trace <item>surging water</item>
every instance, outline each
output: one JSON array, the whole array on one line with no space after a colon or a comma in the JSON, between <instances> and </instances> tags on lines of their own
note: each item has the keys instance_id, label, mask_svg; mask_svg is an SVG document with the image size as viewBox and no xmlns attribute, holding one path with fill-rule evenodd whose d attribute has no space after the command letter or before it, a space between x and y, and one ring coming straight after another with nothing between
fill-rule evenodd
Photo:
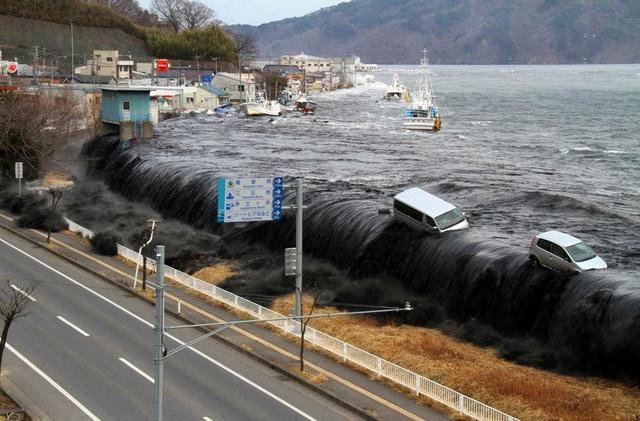
<instances>
[{"instance_id":1,"label":"surging water","mask_svg":"<svg viewBox=\"0 0 640 421\"><path fill-rule=\"evenodd\" d=\"M505 240L517 250L526 247L533 234L550 229L565 230L592 244L611 266L637 271L640 250L640 80L638 65L612 66L433 66L434 89L443 114L443 131L437 134L402 131L399 119L406 104L381 100L391 71L376 73L376 84L318 95L319 110L315 116L293 114L276 119L200 116L169 121L157 127L157 141L144 151L144 156L185 168L210 169L221 176L278 174L303 177L315 188L341 191L353 188L378 191L380 203L389 206L393 195L409 186L420 186L467 210L473 230L484 237ZM401 69L402 82L412 89L417 84L418 68Z\"/></svg>"},{"instance_id":2,"label":"surging water","mask_svg":"<svg viewBox=\"0 0 640 421\"><path fill-rule=\"evenodd\" d=\"M575 66L563 67L435 67L434 84L444 116L444 130L439 134L402 132L398 121L404 104L382 102L383 83L318 96L319 112L314 116L295 115L274 119L200 116L168 121L159 127L157 140L144 148L142 161L113 140L101 139L89 146L93 154L107 157L107 184L129 198L149 201L166 216L182 219L202 228L215 229L215 178L230 175L282 175L306 177L310 191L305 221L305 250L350 272L356 278L385 274L419 294L435 299L457 320L479 319L506 335L537 337L551 347L565 366L610 374L626 373L639 379L640 287L638 280L639 199L640 184L638 123L633 116L640 114L638 66ZM392 195L410 185L419 185L466 209L470 215L471 230L440 237L429 237L411 231L377 210L381 206L390 206ZM551 228L563 229L592 243L614 269L573 276L561 275L527 266L527 246L532 234ZM258 224L249 235L279 250L292 240L291 220L278 224ZM414 69L405 73L404 82L411 87L416 75Z\"/></svg>"}]
</instances>

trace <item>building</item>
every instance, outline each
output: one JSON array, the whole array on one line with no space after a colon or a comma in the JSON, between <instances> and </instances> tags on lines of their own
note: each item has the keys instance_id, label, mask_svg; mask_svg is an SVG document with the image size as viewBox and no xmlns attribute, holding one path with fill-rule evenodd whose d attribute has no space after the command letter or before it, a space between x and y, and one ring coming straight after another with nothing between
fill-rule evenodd
<instances>
[{"instance_id":1,"label":"building","mask_svg":"<svg viewBox=\"0 0 640 421\"><path fill-rule=\"evenodd\" d=\"M282 76L296 75L300 75L304 72L296 65L290 65L276 64L274 65L270 64L264 66L263 71L265 73L276 73Z\"/></svg>"},{"instance_id":2,"label":"building","mask_svg":"<svg viewBox=\"0 0 640 421\"><path fill-rule=\"evenodd\" d=\"M118 50L94 50L92 58L87 60L86 65L75 68L75 73L81 75L111 76L117 79L131 79L134 68L134 62L130 56L121 56Z\"/></svg>"},{"instance_id":3,"label":"building","mask_svg":"<svg viewBox=\"0 0 640 421\"><path fill-rule=\"evenodd\" d=\"M301 69L305 69L309 72L327 72L331 71L332 65L332 59L307 55L302 52L298 55L284 55L280 57L279 65L293 65L297 66Z\"/></svg>"},{"instance_id":4,"label":"building","mask_svg":"<svg viewBox=\"0 0 640 421\"><path fill-rule=\"evenodd\" d=\"M230 93L211 85L201 85L197 86L194 98L194 106L197 108L211 110L222 104L229 102L231 97Z\"/></svg>"},{"instance_id":5,"label":"building","mask_svg":"<svg viewBox=\"0 0 640 421\"><path fill-rule=\"evenodd\" d=\"M101 124L101 134L118 133L121 140L128 140L134 138L143 138L147 139L153 137L153 126L151 112L151 88L115 87L101 87L102 95Z\"/></svg>"},{"instance_id":6,"label":"building","mask_svg":"<svg viewBox=\"0 0 640 421\"><path fill-rule=\"evenodd\" d=\"M248 98L254 98L256 94L256 82L253 74L242 74L242 80L240 80L240 76L237 72L236 74L228 73L218 72L212 80L212 86L220 89L228 93L230 102L237 103L245 102Z\"/></svg>"}]
</instances>

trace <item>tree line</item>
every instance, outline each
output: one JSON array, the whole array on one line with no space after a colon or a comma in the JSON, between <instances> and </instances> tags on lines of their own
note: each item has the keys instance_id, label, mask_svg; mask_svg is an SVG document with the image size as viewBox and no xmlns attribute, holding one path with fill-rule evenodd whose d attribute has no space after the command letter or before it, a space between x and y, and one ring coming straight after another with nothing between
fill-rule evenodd
<instances>
[{"instance_id":1,"label":"tree line","mask_svg":"<svg viewBox=\"0 0 640 421\"><path fill-rule=\"evenodd\" d=\"M0 0L0 14L24 18L43 20L56 23L119 29L146 42L149 51L152 56L174 59L192 60L196 55L206 57L216 57L222 62L236 63L239 52L245 57L256 54L255 43L251 39L247 47L246 37L226 31L218 20L215 12L204 4L194 0L153 0L151 10L143 9L137 0Z\"/></svg>"}]
</instances>

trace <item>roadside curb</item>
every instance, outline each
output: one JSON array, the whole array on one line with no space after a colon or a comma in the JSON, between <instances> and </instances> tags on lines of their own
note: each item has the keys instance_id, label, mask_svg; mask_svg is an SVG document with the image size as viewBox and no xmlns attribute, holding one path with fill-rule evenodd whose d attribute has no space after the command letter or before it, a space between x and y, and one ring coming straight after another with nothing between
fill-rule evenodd
<instances>
[{"instance_id":1,"label":"roadside curb","mask_svg":"<svg viewBox=\"0 0 640 421\"><path fill-rule=\"evenodd\" d=\"M218 340L258 362L275 371L295 381L314 392L325 397L340 406L367 420L378 420L373 416L364 410L353 405L319 386L314 384L267 359L253 352L218 335L212 336ZM154 305L154 301L132 289L117 280L109 278L108 276L86 266L71 257L50 248L13 227L7 226L4 222L0 222L0 227L29 242L47 251L81 269L110 283L144 301ZM194 321L181 314L165 308L165 311L171 315L187 323L195 323ZM196 327L205 334L211 331L203 327Z\"/></svg>"}]
</instances>

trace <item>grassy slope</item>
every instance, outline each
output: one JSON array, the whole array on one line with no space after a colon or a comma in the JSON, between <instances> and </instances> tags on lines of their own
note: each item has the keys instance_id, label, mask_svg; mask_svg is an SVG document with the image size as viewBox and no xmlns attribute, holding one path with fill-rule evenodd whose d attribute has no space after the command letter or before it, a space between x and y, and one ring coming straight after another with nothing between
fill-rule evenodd
<instances>
[{"instance_id":1,"label":"grassy slope","mask_svg":"<svg viewBox=\"0 0 640 421\"><path fill-rule=\"evenodd\" d=\"M49 55L71 55L71 47L70 26L36 20L19 18L0 15L0 49L2 50L4 59L11 59L16 55L21 63L32 63L32 46L36 45L47 48ZM117 49L122 54L130 54L137 60L149 60L150 56L145 41L134 37L118 29L74 26L74 45L76 57L75 61L76 65L82 64L81 58L84 53L89 57L93 54L93 49ZM63 61L68 68L70 61Z\"/></svg>"},{"instance_id":2,"label":"grassy slope","mask_svg":"<svg viewBox=\"0 0 640 421\"><path fill-rule=\"evenodd\" d=\"M640 388L613 381L594 378L562 375L512 363L499 358L494 349L477 347L447 336L436 330L402 325L382 325L373 319L354 316L335 319L319 319L309 322L311 326L445 385L478 400L524 420L574 420L578 421L623 420L633 420L635 415L640 413ZM272 309L286 315L293 306L293 296L288 296L275 301ZM311 299L307 297L305 304L307 314ZM326 308L315 312L334 310Z\"/></svg>"}]
</instances>

